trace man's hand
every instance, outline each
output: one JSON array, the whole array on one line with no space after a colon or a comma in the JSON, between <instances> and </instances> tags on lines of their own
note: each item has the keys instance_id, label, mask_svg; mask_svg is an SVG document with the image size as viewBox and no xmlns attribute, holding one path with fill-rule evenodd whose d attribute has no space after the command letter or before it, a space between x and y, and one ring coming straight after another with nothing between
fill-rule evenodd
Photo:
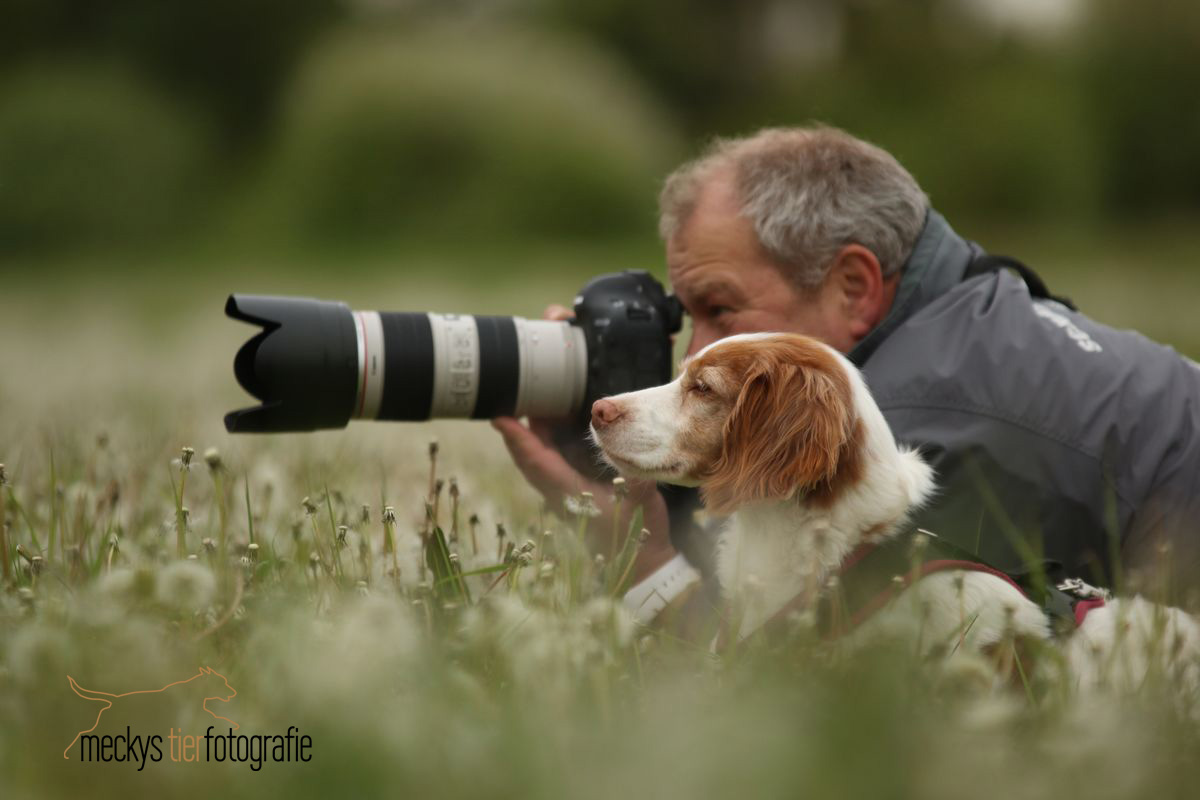
<instances>
[{"instance_id":1,"label":"man's hand","mask_svg":"<svg viewBox=\"0 0 1200 800\"><path fill-rule=\"evenodd\" d=\"M531 420L528 427L513 417L500 417L492 420L493 427L500 432L515 464L529 483L542 494L550 508L559 508L565 497L586 491L592 494L601 515L590 528L599 551L606 555L623 542L611 542L614 523L615 493L611 484L601 484L585 477L572 467L554 445L549 424L540 420ZM642 546L633 570L633 581L637 582L675 555L669 540L669 526L666 503L652 480L628 480L627 485L628 495L621 503L620 518L616 520L617 536L623 538L636 507L643 506L643 525L652 535ZM544 315L545 319L564 321L571 318L571 312L564 307L555 305L548 308Z\"/></svg>"}]
</instances>

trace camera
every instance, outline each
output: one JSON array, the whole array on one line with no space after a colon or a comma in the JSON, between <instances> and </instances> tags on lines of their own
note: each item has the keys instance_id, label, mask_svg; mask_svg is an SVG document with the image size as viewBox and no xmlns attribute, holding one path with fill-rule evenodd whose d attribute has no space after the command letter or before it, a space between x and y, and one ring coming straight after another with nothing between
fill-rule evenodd
<instances>
[{"instance_id":1,"label":"camera","mask_svg":"<svg viewBox=\"0 0 1200 800\"><path fill-rule=\"evenodd\" d=\"M596 398L661 384L672 379L672 335L680 329L683 307L649 273L637 269L595 277L574 298L575 318L565 323L516 317L404 312L353 311L342 303L305 298L234 294L226 302L226 316L263 328L236 353L233 370L240 385L261 403L226 414L225 426L231 433L305 431L345 427L351 419L402 420L520 416L559 419L579 442Z\"/></svg>"}]
</instances>

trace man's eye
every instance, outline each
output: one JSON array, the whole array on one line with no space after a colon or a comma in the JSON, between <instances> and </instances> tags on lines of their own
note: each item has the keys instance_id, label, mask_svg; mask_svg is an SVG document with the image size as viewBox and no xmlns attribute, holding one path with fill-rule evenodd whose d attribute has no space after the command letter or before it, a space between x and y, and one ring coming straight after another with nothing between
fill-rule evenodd
<instances>
[{"instance_id":1,"label":"man's eye","mask_svg":"<svg viewBox=\"0 0 1200 800\"><path fill-rule=\"evenodd\" d=\"M727 306L712 306L709 310L709 315L715 317L732 312L733 309Z\"/></svg>"}]
</instances>

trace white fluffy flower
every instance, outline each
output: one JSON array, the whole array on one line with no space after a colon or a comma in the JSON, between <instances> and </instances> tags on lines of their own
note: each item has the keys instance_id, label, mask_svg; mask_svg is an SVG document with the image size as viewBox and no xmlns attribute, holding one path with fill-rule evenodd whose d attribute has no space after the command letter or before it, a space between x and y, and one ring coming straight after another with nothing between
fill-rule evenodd
<instances>
[{"instance_id":1,"label":"white fluffy flower","mask_svg":"<svg viewBox=\"0 0 1200 800\"><path fill-rule=\"evenodd\" d=\"M193 611L203 608L211 601L215 588L215 579L211 571L199 561L177 561L161 570L156 589L156 598L165 605L183 611Z\"/></svg>"}]
</instances>

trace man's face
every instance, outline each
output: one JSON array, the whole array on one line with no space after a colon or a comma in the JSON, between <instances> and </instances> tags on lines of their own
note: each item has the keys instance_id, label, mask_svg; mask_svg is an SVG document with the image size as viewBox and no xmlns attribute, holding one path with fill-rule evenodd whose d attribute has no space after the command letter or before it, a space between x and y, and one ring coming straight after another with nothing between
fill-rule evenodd
<instances>
[{"instance_id":1,"label":"man's face","mask_svg":"<svg viewBox=\"0 0 1200 800\"><path fill-rule=\"evenodd\" d=\"M669 278L675 292L691 317L693 330L687 353L689 357L713 341L738 333L763 332L792 332L810 335L845 353L855 344L839 311L837 294L825 285L813 292L803 292L786 279L758 242L751 221L739 215L739 202L729 173L719 172L710 177L699 193L695 209L666 247Z\"/></svg>"}]
</instances>

